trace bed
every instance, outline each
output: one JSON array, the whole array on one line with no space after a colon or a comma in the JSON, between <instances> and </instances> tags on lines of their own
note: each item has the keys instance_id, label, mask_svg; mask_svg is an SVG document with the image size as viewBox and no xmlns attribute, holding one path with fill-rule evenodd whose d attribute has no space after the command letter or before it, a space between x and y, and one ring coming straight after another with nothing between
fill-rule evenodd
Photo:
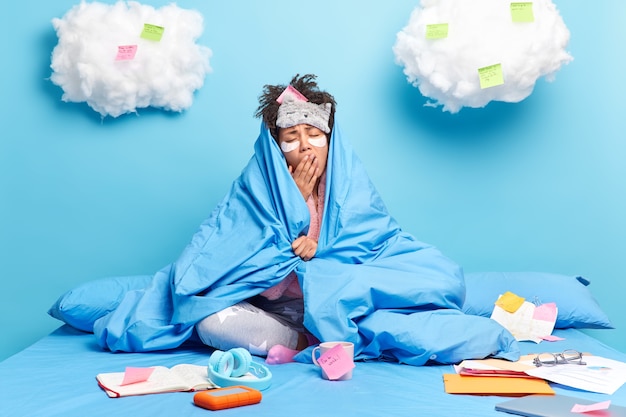
<instances>
[{"instance_id":1,"label":"bed","mask_svg":"<svg viewBox=\"0 0 626 417\"><path fill-rule=\"evenodd\" d=\"M64 416L203 416L212 412L195 406L192 402L193 392L168 393L110 399L96 383L95 375L104 372L123 370L125 366L174 365L180 363L207 364L211 351L202 346L191 346L163 352L114 354L102 351L92 335L64 325L28 348L0 363L0 377L3 386L0 392L0 402L3 416ZM412 366L386 362L357 362L351 381L327 381L320 378L319 371L313 364L293 363L271 366L273 377L271 386L263 392L261 404L219 411L223 415L287 416L305 412L309 415L400 416L501 416L505 414L494 410L494 405L507 398L496 396L451 395L444 392L442 374L453 372L452 366ZM606 346L576 329L555 330L555 334L566 339L549 345L551 349L560 350L573 347L612 359L626 361L626 355ZM552 384L557 393L600 401L611 399L613 404L626 405L626 388L622 387L611 396L574 390ZM536 352L539 346L530 342L521 342L523 353Z\"/></svg>"},{"instance_id":2,"label":"bed","mask_svg":"<svg viewBox=\"0 0 626 417\"><path fill-rule=\"evenodd\" d=\"M190 342L176 349L139 353L112 353L101 348L92 333L79 329L78 314L83 318L111 308L111 304L97 305L97 301L110 300L110 294L119 294L123 289L109 287L109 297L102 297L105 280L96 280L85 284L62 295L49 313L67 322L52 333L20 352L0 363L0 408L3 416L166 416L202 416L212 412L195 406L192 392L178 392L119 398L109 398L97 383L95 377L98 373L122 371L128 366L145 367L157 365L171 366L181 363L206 365L212 351L208 347ZM223 415L288 416L304 412L311 415L400 416L504 416L493 407L507 398L500 396L453 395L445 393L442 374L454 372L452 365L435 365L415 366L382 361L358 361L350 381L328 381L321 379L319 369L312 364L296 362L269 366L273 375L271 386L263 392L263 398L260 404L219 411ZM464 309L467 314L486 315L492 306L494 295L506 288L529 299L555 300L560 307L557 328L552 334L564 340L547 343L519 342L521 354L572 349L626 362L626 354L607 346L580 329L610 327L610 323L589 292L587 281L579 277L540 273L466 273L467 295ZM551 383L556 393L598 401L612 400L612 404L626 406L626 386L611 395L582 391ZM75 298L83 301L81 310L71 304Z\"/></svg>"},{"instance_id":3,"label":"bed","mask_svg":"<svg viewBox=\"0 0 626 417\"><path fill-rule=\"evenodd\" d=\"M153 275L105 278L89 281L60 295L47 313L65 323L57 331L0 364L2 416L200 416L210 412L192 405L192 393L172 393L110 399L96 382L96 374L123 371L127 367L172 366L178 364L208 365L211 349L193 341L194 325L205 317L271 288L295 270L303 294L305 327L321 341L353 341L357 363L351 381L325 381L305 353L296 355L297 362L271 366L272 382L259 405L222 411L223 415L294 416L301 412L318 415L399 416L481 416L498 415L493 406L503 398L445 394L442 375L453 372L452 363L491 356L514 361L526 353L572 349L626 362L626 355L606 346L580 331L587 328L611 328L610 322L589 291L589 281L581 277L535 272L503 273L497 272L467 273L432 246L421 242L402 230L388 212L360 162L337 128L333 129L326 172L325 210L315 257L305 262L293 253L292 242L309 228L310 212L292 178L277 144L263 124L251 159L223 201L203 223L177 260ZM565 340L548 343L518 343L510 332L490 317L496 299L506 291L538 305L554 302L558 309L554 333ZM611 395L617 405L626 405L626 388ZM580 392L585 398L605 399L605 395ZM570 391L563 387L555 387L559 393Z\"/></svg>"}]
</instances>

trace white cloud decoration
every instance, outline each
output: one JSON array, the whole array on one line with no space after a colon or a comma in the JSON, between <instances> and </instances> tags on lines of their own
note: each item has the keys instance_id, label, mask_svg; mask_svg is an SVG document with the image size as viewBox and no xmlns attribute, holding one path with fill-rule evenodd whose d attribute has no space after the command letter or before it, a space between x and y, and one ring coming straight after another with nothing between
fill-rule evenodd
<instances>
[{"instance_id":1,"label":"white cloud decoration","mask_svg":"<svg viewBox=\"0 0 626 417\"><path fill-rule=\"evenodd\" d=\"M156 9L136 2L119 2L110 5L97 2L82 2L72 8L61 18L51 20L58 37L58 43L52 52L51 65L52 70L51 81L63 89L62 100L66 102L84 102L103 116L117 117L127 113L135 113L138 108L153 107L180 112L192 106L194 92L202 86L207 73L211 71L209 60L213 52L209 49L196 43L203 31L203 16L196 11L183 9L173 4Z\"/></svg>"},{"instance_id":2,"label":"white cloud decoration","mask_svg":"<svg viewBox=\"0 0 626 417\"><path fill-rule=\"evenodd\" d=\"M500 0L422 0L420 5L413 10L408 23L398 34L393 49L397 63L403 66L407 80L425 96L434 100L427 102L426 106L443 106L443 111L457 113L463 107L482 108L492 101L519 102L531 94L538 79L544 76L551 82L559 68L573 59L565 49L569 43L570 34L555 5L549 0L537 0L519 3Z\"/></svg>"}]
</instances>

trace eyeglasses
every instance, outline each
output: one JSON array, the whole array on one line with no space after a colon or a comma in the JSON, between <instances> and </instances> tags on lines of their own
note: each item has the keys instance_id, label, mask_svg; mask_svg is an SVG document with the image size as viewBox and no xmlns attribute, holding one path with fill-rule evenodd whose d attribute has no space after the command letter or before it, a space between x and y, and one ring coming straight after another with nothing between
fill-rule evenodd
<instances>
[{"instance_id":1,"label":"eyeglasses","mask_svg":"<svg viewBox=\"0 0 626 417\"><path fill-rule=\"evenodd\" d=\"M562 353L543 353L539 354L534 358L533 362L536 367L547 366L555 366L559 364L565 364L586 365L586 363L582 361L583 354L575 350L568 349L563 351Z\"/></svg>"}]
</instances>

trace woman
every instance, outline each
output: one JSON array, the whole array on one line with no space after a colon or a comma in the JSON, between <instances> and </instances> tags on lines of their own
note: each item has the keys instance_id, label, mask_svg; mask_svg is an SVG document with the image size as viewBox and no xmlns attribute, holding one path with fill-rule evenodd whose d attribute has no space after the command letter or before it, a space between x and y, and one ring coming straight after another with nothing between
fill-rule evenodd
<instances>
[{"instance_id":1,"label":"woman","mask_svg":"<svg viewBox=\"0 0 626 417\"><path fill-rule=\"evenodd\" d=\"M94 331L101 345L113 351L143 351L177 347L193 336L195 330L205 344L222 350L242 346L274 363L311 358L295 353L318 340L343 340L355 343L355 359L389 359L419 366L428 362L451 363L490 356L516 360L520 354L514 337L494 320L460 313L465 288L461 269L437 250L402 231L385 206L357 156L339 132L334 119L335 102L331 95L318 89L313 75L295 76L289 86L265 86L257 115L264 118L253 156L220 205L207 218L177 261L157 273L148 289L128 293L117 309L95 322Z\"/></svg>"},{"instance_id":2,"label":"woman","mask_svg":"<svg viewBox=\"0 0 626 417\"><path fill-rule=\"evenodd\" d=\"M262 117L281 150L290 173L308 208L311 220L307 233L297 237L292 244L293 253L306 262L315 256L324 206L326 164L328 156L328 135L330 131L330 121L335 103L331 95L319 90L312 74L303 77L295 76L288 87L265 85L257 115ZM237 347L245 347L255 354L267 356L267 363L280 363L288 361L298 352L316 340L303 326L304 309L301 291L296 274L293 270L289 275L278 284L251 299L236 304L206 318L196 325L196 329L203 343L221 350L226 350ZM308 101L311 96L316 102Z\"/></svg>"}]
</instances>

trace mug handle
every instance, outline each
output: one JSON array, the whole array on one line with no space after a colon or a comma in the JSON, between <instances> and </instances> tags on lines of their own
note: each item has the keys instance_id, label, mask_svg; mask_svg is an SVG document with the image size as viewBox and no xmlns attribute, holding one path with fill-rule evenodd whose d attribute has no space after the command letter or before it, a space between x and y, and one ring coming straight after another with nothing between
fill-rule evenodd
<instances>
[{"instance_id":1,"label":"mug handle","mask_svg":"<svg viewBox=\"0 0 626 417\"><path fill-rule=\"evenodd\" d=\"M318 362L317 361L316 352L320 349L319 346L315 346L317 347L314 347L311 353L312 360L313 362L316 366L320 366Z\"/></svg>"}]
</instances>

